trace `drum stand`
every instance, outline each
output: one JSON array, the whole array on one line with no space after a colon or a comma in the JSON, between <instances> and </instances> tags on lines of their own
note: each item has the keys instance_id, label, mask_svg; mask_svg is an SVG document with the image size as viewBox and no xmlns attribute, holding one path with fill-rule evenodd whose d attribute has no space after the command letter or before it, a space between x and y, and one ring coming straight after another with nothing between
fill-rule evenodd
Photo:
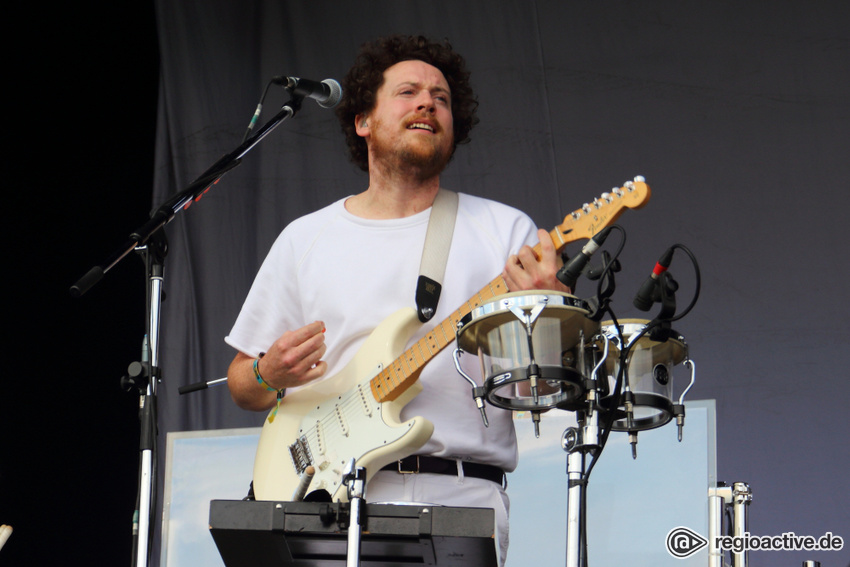
<instances>
[{"instance_id":1,"label":"drum stand","mask_svg":"<svg viewBox=\"0 0 850 567\"><path fill-rule=\"evenodd\" d=\"M582 560L584 552L583 543L585 541L586 527L582 504L586 496L587 481L585 475L585 457L587 453L598 450L599 444L598 412L592 409L586 418L579 423L580 427L570 427L564 431L561 443L563 449L568 452L567 465L568 489L567 529L566 534L566 567L580 567L584 564Z\"/></svg>"},{"instance_id":2,"label":"drum stand","mask_svg":"<svg viewBox=\"0 0 850 567\"><path fill-rule=\"evenodd\" d=\"M753 499L753 494L749 484L742 482L735 482L730 486L726 486L721 483L715 488L709 489L709 567L721 567L725 564L722 551L717 548L716 543L719 537L723 535L722 523L724 508L730 508L732 521L731 536L742 537L749 532L748 508ZM748 551L743 551L739 553L732 553L732 567L748 567Z\"/></svg>"},{"instance_id":3,"label":"drum stand","mask_svg":"<svg viewBox=\"0 0 850 567\"><path fill-rule=\"evenodd\" d=\"M591 379L586 382L586 409L578 411L578 427L567 428L562 435L561 446L568 453L567 464L568 491L567 496L566 567L580 567L587 564L585 543L586 539L586 518L583 512L587 486L586 457L588 453L598 453L601 447L599 433L599 418L600 412L597 408L598 390L597 375L607 360L609 342L604 340L604 352L591 374Z\"/></svg>"}]
</instances>

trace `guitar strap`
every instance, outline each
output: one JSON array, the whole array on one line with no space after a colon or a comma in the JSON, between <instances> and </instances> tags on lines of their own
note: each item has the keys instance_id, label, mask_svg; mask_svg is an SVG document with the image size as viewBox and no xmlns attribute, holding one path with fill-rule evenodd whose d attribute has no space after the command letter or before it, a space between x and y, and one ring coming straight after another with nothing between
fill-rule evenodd
<instances>
[{"instance_id":1,"label":"guitar strap","mask_svg":"<svg viewBox=\"0 0 850 567\"><path fill-rule=\"evenodd\" d=\"M444 275L457 214L458 202L458 194L441 188L435 198L430 215L423 252L415 297L419 320L424 323L430 320L436 311L441 291L441 283Z\"/></svg>"}]
</instances>

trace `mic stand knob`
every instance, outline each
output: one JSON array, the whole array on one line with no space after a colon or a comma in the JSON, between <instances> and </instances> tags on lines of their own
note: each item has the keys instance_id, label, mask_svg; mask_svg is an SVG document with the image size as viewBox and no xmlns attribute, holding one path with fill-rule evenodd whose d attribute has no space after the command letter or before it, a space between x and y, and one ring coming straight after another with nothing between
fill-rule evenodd
<instances>
[{"instance_id":1,"label":"mic stand knob","mask_svg":"<svg viewBox=\"0 0 850 567\"><path fill-rule=\"evenodd\" d=\"M121 377L120 382L121 387L127 392L132 392L134 388L141 393L145 391L149 382L149 375L147 367L143 362L135 361L128 365L127 373ZM153 370L156 375L159 375L159 369L155 366Z\"/></svg>"}]
</instances>

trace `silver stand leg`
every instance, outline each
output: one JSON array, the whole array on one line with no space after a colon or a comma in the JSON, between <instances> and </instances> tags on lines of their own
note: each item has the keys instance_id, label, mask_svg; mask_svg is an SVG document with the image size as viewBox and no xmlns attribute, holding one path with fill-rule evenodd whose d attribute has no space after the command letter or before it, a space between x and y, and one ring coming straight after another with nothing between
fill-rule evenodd
<instances>
[{"instance_id":1,"label":"silver stand leg","mask_svg":"<svg viewBox=\"0 0 850 567\"><path fill-rule=\"evenodd\" d=\"M752 500L752 491L747 483L737 482L730 486L721 486L710 490L709 497L709 567L724 567L723 558L723 551L716 546L718 539L723 536L722 522L725 508L729 506L732 510L732 537L743 537L748 531L748 507ZM732 552L732 567L748 567L748 554L746 550L740 553Z\"/></svg>"},{"instance_id":2,"label":"silver stand leg","mask_svg":"<svg viewBox=\"0 0 850 567\"><path fill-rule=\"evenodd\" d=\"M135 567L146 567L149 563L153 532L151 528L155 498L155 490L156 404L156 393L158 378L160 321L163 279L161 258L158 251L142 245L138 250L151 256L147 261L149 272L149 310L148 333L143 342L142 365L146 366L147 384L144 392L140 397L141 440L140 445L140 458L138 504L134 520L134 537L135 553L133 559Z\"/></svg>"},{"instance_id":3,"label":"silver stand leg","mask_svg":"<svg viewBox=\"0 0 850 567\"><path fill-rule=\"evenodd\" d=\"M584 468L584 457L579 451L569 453L567 471L569 484L568 489L567 527L566 540L566 567L579 567L581 554L581 537L585 527L582 523L580 505L584 497L585 486L583 482Z\"/></svg>"},{"instance_id":4,"label":"silver stand leg","mask_svg":"<svg viewBox=\"0 0 850 567\"><path fill-rule=\"evenodd\" d=\"M598 450L599 446L598 432L598 412L590 410L585 418L581 420L579 428L573 427L566 429L562 437L562 448L568 452L567 466L568 486L566 549L566 567L580 567L584 564L583 557L586 528L582 511L582 504L586 496L585 457L586 453Z\"/></svg>"},{"instance_id":5,"label":"silver stand leg","mask_svg":"<svg viewBox=\"0 0 850 567\"><path fill-rule=\"evenodd\" d=\"M708 538L709 542L708 546L709 552L709 567L723 567L723 552L716 545L718 538L723 535L722 520L723 520L724 500L728 492L728 497L731 498L731 488L727 487L717 487L709 490L709 531Z\"/></svg>"},{"instance_id":6,"label":"silver stand leg","mask_svg":"<svg viewBox=\"0 0 850 567\"><path fill-rule=\"evenodd\" d=\"M366 476L365 468L355 468L355 460L351 459L345 470L343 478L348 490L348 497L350 505L350 516L347 543L347 567L360 567L360 552L362 528L361 522L365 493L365 480Z\"/></svg>"},{"instance_id":7,"label":"silver stand leg","mask_svg":"<svg viewBox=\"0 0 850 567\"><path fill-rule=\"evenodd\" d=\"M732 488L733 501L732 505L733 509L733 536L738 537L743 537L748 530L748 506L752 500L752 493L748 484L741 482L735 482ZM748 552L744 551L741 553L733 553L733 567L746 567L748 564Z\"/></svg>"}]
</instances>

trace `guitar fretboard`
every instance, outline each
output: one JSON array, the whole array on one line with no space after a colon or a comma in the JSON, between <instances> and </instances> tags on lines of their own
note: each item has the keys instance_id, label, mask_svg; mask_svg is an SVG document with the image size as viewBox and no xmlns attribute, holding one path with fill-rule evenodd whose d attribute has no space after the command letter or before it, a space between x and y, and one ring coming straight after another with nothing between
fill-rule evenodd
<instances>
[{"instance_id":1,"label":"guitar fretboard","mask_svg":"<svg viewBox=\"0 0 850 567\"><path fill-rule=\"evenodd\" d=\"M501 274L491 282L409 348L390 365L384 369L370 381L372 392L378 402L393 401L414 383L425 364L443 349L455 340L458 322L474 309L488 302L497 296L509 292Z\"/></svg>"}]
</instances>

